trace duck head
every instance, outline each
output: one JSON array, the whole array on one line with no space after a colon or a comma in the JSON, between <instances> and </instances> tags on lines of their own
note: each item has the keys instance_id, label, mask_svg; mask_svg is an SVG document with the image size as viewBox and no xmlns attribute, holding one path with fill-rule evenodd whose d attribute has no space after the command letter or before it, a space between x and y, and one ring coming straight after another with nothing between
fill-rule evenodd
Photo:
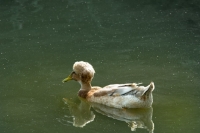
<instances>
[{"instance_id":1,"label":"duck head","mask_svg":"<svg viewBox=\"0 0 200 133\"><path fill-rule=\"evenodd\" d=\"M63 83L69 81L69 80L73 80L77 81L81 84L86 83L90 83L92 80L94 76L95 71L92 65L87 62L81 61L77 61L79 62L75 62L73 66L73 70L69 76L62 81Z\"/></svg>"}]
</instances>

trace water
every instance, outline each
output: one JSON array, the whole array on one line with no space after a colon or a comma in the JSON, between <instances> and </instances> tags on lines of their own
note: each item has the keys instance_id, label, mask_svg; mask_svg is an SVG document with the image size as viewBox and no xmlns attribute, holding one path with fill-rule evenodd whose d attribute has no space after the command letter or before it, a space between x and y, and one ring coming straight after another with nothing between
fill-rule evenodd
<instances>
[{"instance_id":1,"label":"water","mask_svg":"<svg viewBox=\"0 0 200 133\"><path fill-rule=\"evenodd\" d=\"M199 1L195 0L189 1L136 1L130 0L112 1L102 1L60 0L54 1L26 0L0 1L0 75L1 79L0 86L0 126L1 132L9 133L44 132L53 133L72 132L106 132L131 132L131 128L135 132L160 132L171 133L188 132L195 133L200 131L199 125L200 121L199 113L200 109L199 73L200 37L200 12ZM71 72L73 63L80 60L87 61L94 66L96 73L92 84L102 86L114 83L143 82L146 86L149 82L154 81L156 87L153 93L154 101L152 109L148 110L134 110L122 111L98 105L89 105L78 99L76 94L80 87L76 82L71 82L64 84L61 81Z\"/></svg>"}]
</instances>

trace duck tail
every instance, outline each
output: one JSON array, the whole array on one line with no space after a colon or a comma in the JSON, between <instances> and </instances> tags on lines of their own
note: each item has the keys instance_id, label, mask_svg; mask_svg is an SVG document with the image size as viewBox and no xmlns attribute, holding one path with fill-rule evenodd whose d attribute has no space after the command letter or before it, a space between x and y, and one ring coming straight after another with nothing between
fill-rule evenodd
<instances>
[{"instance_id":1,"label":"duck tail","mask_svg":"<svg viewBox=\"0 0 200 133\"><path fill-rule=\"evenodd\" d=\"M155 87L154 82L152 82L147 86L145 87L146 89L141 97L142 100L143 98L144 102L147 98L148 100L148 98L153 90L154 90Z\"/></svg>"},{"instance_id":2,"label":"duck tail","mask_svg":"<svg viewBox=\"0 0 200 133\"><path fill-rule=\"evenodd\" d=\"M148 88L143 95L144 95L148 96L155 88L154 82L152 82L146 87Z\"/></svg>"}]
</instances>

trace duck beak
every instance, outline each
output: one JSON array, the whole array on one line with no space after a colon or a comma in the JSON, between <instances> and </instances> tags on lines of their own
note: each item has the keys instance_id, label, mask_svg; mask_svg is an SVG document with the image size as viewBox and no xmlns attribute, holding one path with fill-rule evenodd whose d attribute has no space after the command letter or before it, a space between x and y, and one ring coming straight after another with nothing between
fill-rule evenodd
<instances>
[{"instance_id":1,"label":"duck beak","mask_svg":"<svg viewBox=\"0 0 200 133\"><path fill-rule=\"evenodd\" d=\"M62 80L63 83L68 81L71 80L72 80L72 76L71 73L68 77Z\"/></svg>"}]
</instances>

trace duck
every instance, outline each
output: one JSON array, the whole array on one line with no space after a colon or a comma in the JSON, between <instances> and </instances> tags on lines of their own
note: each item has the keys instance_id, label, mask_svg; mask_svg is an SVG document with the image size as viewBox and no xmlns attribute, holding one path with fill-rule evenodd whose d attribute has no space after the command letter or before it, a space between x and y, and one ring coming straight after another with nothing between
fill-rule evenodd
<instances>
[{"instance_id":1,"label":"duck","mask_svg":"<svg viewBox=\"0 0 200 133\"><path fill-rule=\"evenodd\" d=\"M95 71L93 67L90 63L82 61L76 61L73 65L73 70L69 75L68 77L62 80L63 83L67 82L71 80L77 81L80 85L81 87L79 91L78 92L78 96L82 98L91 103L96 103L105 105L110 107L117 108L123 108L121 109L130 108L150 108L152 105L153 101L153 97L152 93L155 87L154 82L150 82L150 84L146 86L142 86L141 83L135 83L115 84L111 84L104 87L94 86L91 85L91 83L95 73Z\"/></svg>"}]
</instances>

